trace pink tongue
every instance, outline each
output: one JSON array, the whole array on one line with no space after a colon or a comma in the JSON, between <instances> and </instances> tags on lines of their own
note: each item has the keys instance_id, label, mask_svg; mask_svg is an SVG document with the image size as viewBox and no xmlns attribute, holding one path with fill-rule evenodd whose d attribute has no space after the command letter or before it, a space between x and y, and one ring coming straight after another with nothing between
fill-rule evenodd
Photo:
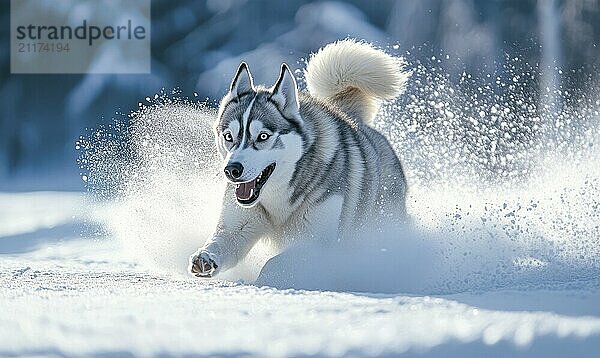
<instances>
[{"instance_id":1,"label":"pink tongue","mask_svg":"<svg viewBox=\"0 0 600 358\"><path fill-rule=\"evenodd\" d=\"M256 180L257 179L253 180L254 181L239 184L236 188L236 196L240 199L245 200L249 199L252 195L252 189L255 188Z\"/></svg>"}]
</instances>

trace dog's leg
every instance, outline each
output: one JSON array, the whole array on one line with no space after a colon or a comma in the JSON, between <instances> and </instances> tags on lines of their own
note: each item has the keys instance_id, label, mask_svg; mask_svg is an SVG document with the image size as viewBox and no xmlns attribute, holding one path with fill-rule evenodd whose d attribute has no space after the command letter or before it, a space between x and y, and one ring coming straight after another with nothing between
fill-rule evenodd
<instances>
[{"instance_id":1,"label":"dog's leg","mask_svg":"<svg viewBox=\"0 0 600 358\"><path fill-rule=\"evenodd\" d=\"M338 195L332 195L323 201L315 207L312 208L310 212L306 214L305 219L309 226L307 227L309 235L315 240L327 243L337 242L339 238L341 231L342 222L340 221L342 212L343 198Z\"/></svg>"},{"instance_id":2,"label":"dog's leg","mask_svg":"<svg viewBox=\"0 0 600 358\"><path fill-rule=\"evenodd\" d=\"M226 192L220 219L214 234L200 249L190 257L189 266L189 271L197 277L211 277L236 265L240 260L244 258L260 237L264 235L269 229L268 221L260 207L246 208L240 207L234 200L230 200L233 196L231 192Z\"/></svg>"}]
</instances>

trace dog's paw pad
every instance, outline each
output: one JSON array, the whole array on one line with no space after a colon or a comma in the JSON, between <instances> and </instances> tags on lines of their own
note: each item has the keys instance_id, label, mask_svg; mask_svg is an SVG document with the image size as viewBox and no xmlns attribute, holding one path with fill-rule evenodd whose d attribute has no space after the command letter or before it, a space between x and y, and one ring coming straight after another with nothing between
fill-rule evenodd
<instances>
[{"instance_id":1,"label":"dog's paw pad","mask_svg":"<svg viewBox=\"0 0 600 358\"><path fill-rule=\"evenodd\" d=\"M192 274L198 277L211 277L215 275L217 271L218 266L213 258L211 254L205 251L200 252L195 254L190 257L190 265L189 269Z\"/></svg>"}]
</instances>

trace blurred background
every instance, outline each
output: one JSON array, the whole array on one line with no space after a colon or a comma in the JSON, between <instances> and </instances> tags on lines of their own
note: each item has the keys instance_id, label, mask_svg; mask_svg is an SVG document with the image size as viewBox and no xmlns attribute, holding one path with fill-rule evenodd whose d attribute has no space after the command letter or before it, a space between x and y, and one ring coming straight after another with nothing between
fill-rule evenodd
<instances>
[{"instance_id":1,"label":"blurred background","mask_svg":"<svg viewBox=\"0 0 600 358\"><path fill-rule=\"evenodd\" d=\"M503 71L505 63L516 58L542 75L530 85L531 96L536 96L540 89L583 87L595 80L600 51L597 43L600 38L600 0L410 0L398 1L386 0L320 1L290 0L286 1L234 0L153 0L151 13L152 73L142 75L10 75L9 35L10 1L0 1L0 182L0 190L83 189L77 162L76 140L117 115L136 109L139 103L157 93L178 90L182 96L200 100L218 100L225 92L235 70L241 60L247 61L257 82L269 85L275 80L280 63L285 61L296 69L302 68L304 59L324 44L350 36L370 41L393 52L407 57L411 65L444 55L444 60L436 64L458 81L465 72L484 80Z\"/></svg>"}]
</instances>

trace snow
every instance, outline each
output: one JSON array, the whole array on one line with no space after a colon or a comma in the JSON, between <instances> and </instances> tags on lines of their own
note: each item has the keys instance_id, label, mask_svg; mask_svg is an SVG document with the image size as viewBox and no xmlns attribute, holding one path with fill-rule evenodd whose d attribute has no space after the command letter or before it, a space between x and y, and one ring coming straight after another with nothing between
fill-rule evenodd
<instances>
[{"instance_id":1,"label":"snow","mask_svg":"<svg viewBox=\"0 0 600 358\"><path fill-rule=\"evenodd\" d=\"M199 280L182 274L153 270L132 259L117 240L108 237L92 238L78 234L84 227L81 208L88 203L81 194L65 192L0 193L0 253L2 257L0 264L0 355L29 354L41 355L124 354L142 355L165 354L264 354L274 356L307 355L372 355L408 352L434 356L490 353L524 355L538 354L557 355L573 350L589 354L600 347L600 279L595 278L556 285L551 289L532 288L487 290L438 295L387 294L284 289L220 280ZM21 220L19 226L10 226L15 212Z\"/></svg>"}]
</instances>

